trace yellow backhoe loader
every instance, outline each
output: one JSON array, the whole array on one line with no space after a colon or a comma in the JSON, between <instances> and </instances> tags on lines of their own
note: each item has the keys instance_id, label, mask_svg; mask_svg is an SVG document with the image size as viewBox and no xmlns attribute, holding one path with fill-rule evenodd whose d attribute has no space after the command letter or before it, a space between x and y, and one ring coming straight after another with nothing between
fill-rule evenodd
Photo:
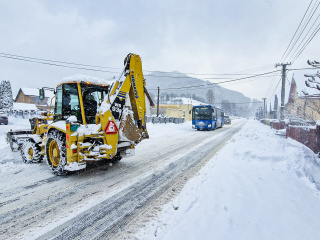
<instances>
[{"instance_id":1,"label":"yellow backhoe loader","mask_svg":"<svg viewBox=\"0 0 320 240\"><path fill-rule=\"evenodd\" d=\"M113 162L119 161L123 156L133 154L135 145L144 139L149 138L146 127L145 116L146 112L145 81L143 76L141 59L138 55L128 54L124 61L124 68L119 78L111 84L99 79L78 75L64 79L54 90L55 96L50 100L54 102L54 112L44 117L34 118L32 122L32 130L12 131L7 132L7 139L12 149L16 148L20 150L24 162L40 162L44 157L55 174L62 175L70 171L77 171L85 168L88 162L103 160L109 160ZM40 99L44 99L44 90L40 88Z\"/></svg>"}]
</instances>

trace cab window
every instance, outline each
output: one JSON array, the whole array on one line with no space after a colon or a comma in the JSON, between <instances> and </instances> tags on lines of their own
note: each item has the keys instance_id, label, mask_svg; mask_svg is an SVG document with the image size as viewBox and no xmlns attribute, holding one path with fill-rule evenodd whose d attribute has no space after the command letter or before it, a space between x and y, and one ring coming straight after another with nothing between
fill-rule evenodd
<instances>
[{"instance_id":1,"label":"cab window","mask_svg":"<svg viewBox=\"0 0 320 240\"><path fill-rule=\"evenodd\" d=\"M72 83L68 84L64 84L58 87L57 90L56 96L55 113L55 120L66 120L68 117L72 116L76 116L78 122L82 122L82 119L80 105L78 93L78 88L76 83Z\"/></svg>"}]
</instances>

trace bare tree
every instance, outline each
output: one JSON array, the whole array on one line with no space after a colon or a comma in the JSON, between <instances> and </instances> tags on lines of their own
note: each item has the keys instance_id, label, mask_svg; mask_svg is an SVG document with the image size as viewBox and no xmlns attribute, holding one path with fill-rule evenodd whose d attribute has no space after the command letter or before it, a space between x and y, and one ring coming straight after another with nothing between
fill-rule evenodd
<instances>
[{"instance_id":1,"label":"bare tree","mask_svg":"<svg viewBox=\"0 0 320 240\"><path fill-rule=\"evenodd\" d=\"M319 71L315 74L306 74L303 76L308 77L308 80L305 81L306 86L310 88L314 88L320 91L320 81L316 78L320 78L320 74ZM320 68L320 63L316 61L310 62L308 59L307 64L315 68Z\"/></svg>"},{"instance_id":2,"label":"bare tree","mask_svg":"<svg viewBox=\"0 0 320 240\"><path fill-rule=\"evenodd\" d=\"M210 88L207 92L206 96L208 104L209 103L210 104L214 104L215 97L214 96L212 88L211 90Z\"/></svg>"}]
</instances>

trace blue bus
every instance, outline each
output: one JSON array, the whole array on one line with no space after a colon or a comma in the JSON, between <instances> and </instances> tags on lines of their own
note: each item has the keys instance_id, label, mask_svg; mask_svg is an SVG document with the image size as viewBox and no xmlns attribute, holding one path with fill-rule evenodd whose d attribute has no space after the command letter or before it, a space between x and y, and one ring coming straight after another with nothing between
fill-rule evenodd
<instances>
[{"instance_id":1,"label":"blue bus","mask_svg":"<svg viewBox=\"0 0 320 240\"><path fill-rule=\"evenodd\" d=\"M194 106L192 110L192 128L199 130L214 130L214 129L222 127L224 124L224 113L221 109L211 105L202 105L198 106Z\"/></svg>"}]
</instances>

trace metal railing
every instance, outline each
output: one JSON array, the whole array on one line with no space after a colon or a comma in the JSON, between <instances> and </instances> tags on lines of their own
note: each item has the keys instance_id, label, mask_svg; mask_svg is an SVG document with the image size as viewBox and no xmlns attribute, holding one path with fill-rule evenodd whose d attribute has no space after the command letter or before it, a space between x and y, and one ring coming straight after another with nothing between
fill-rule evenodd
<instances>
[{"instance_id":1,"label":"metal railing","mask_svg":"<svg viewBox=\"0 0 320 240\"><path fill-rule=\"evenodd\" d=\"M180 124L184 122L184 118L167 117L150 117L146 116L146 122L150 122L154 124L157 123L161 124L164 123L164 124L169 123Z\"/></svg>"}]
</instances>

